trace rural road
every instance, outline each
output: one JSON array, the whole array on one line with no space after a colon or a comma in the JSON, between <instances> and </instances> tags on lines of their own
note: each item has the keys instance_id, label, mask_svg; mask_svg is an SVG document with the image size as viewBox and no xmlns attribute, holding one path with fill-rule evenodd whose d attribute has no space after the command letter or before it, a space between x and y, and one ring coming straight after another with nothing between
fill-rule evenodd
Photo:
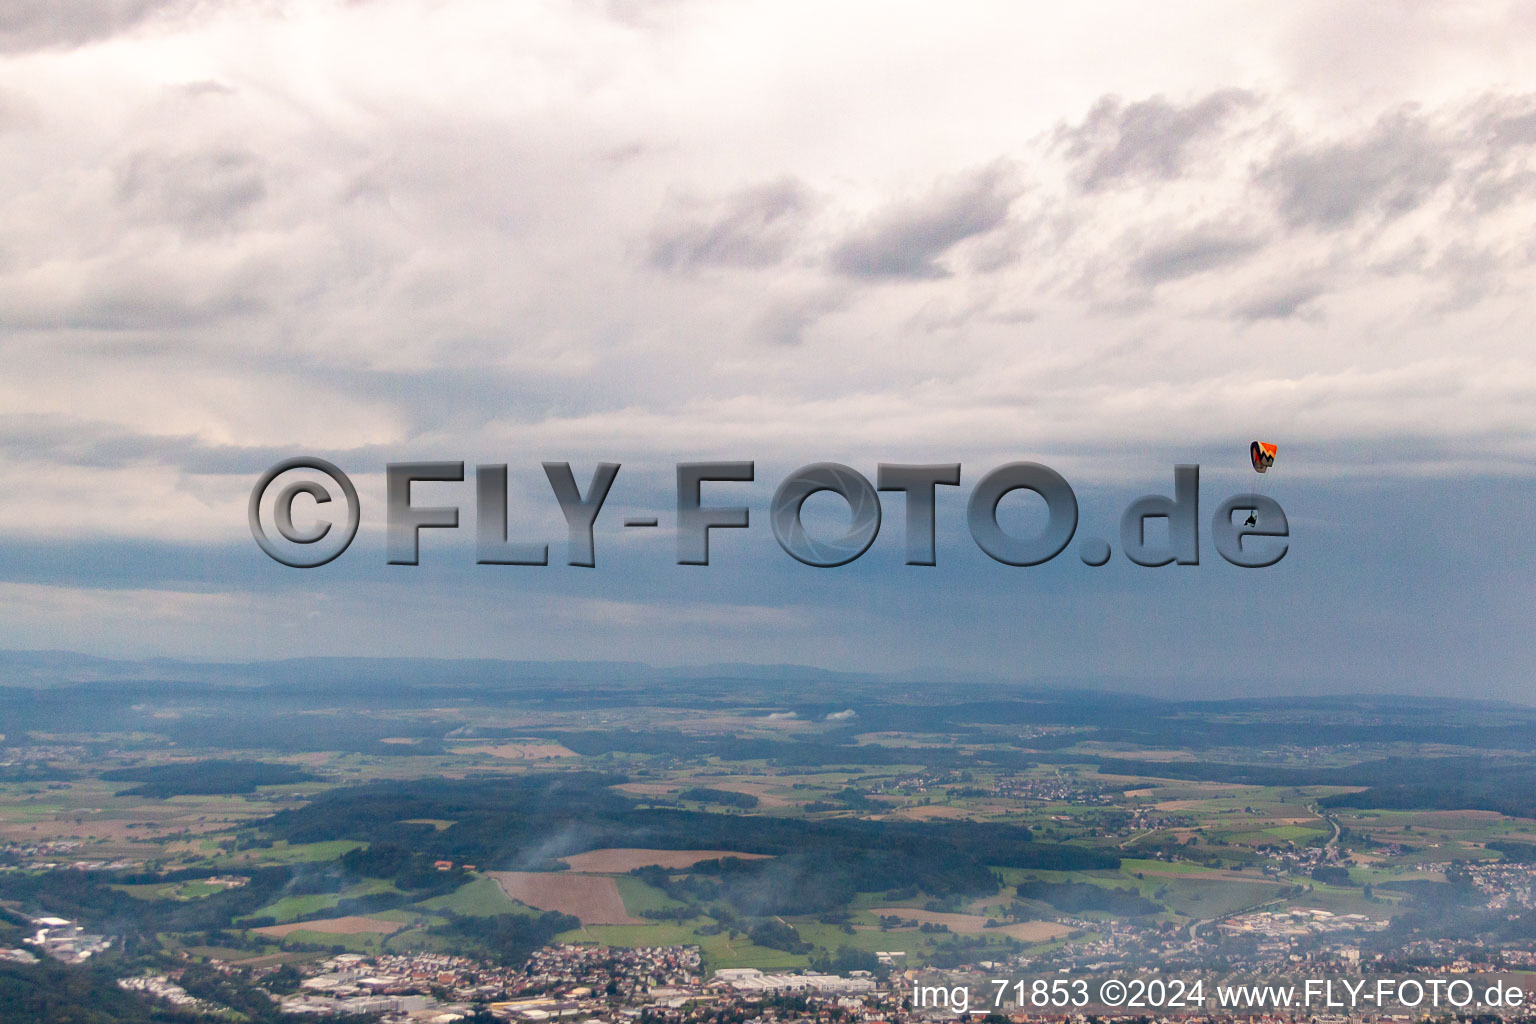
<instances>
[{"instance_id":1,"label":"rural road","mask_svg":"<svg viewBox=\"0 0 1536 1024\"><path fill-rule=\"evenodd\" d=\"M1324 850L1336 848L1341 836L1341 828L1337 821L1330 815L1322 811L1316 804L1308 806L1310 811L1327 822L1333 833L1324 845Z\"/></svg>"}]
</instances>

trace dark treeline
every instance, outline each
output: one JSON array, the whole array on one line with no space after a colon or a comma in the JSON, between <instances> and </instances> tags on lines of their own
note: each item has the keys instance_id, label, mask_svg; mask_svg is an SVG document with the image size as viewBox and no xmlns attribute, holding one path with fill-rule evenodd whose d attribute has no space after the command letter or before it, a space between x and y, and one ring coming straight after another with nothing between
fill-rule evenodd
<instances>
[{"instance_id":1,"label":"dark treeline","mask_svg":"<svg viewBox=\"0 0 1536 1024\"><path fill-rule=\"evenodd\" d=\"M467 881L463 870L438 871L424 855L387 844L365 851L353 851L331 865L302 864L245 870L249 882L190 900L136 898L112 885L173 882L210 876L208 869L191 869L163 875L125 874L101 871L62 871L34 874L18 872L0 873L0 899L12 901L31 913L46 912L85 922L114 934L138 936L153 944L156 933L206 932L278 924L270 918L253 916L259 909L283 897L341 893L365 877L391 880L397 890L340 899L333 905L297 919L374 913L447 893Z\"/></svg>"},{"instance_id":2,"label":"dark treeline","mask_svg":"<svg viewBox=\"0 0 1536 1024\"><path fill-rule=\"evenodd\" d=\"M0 783L17 784L56 782L66 782L80 778L84 773L76 769L67 768L49 763L30 763L26 764L13 764L0 767Z\"/></svg>"},{"instance_id":3,"label":"dark treeline","mask_svg":"<svg viewBox=\"0 0 1536 1024\"><path fill-rule=\"evenodd\" d=\"M348 875L389 880L398 889L412 893L413 900L450 892L468 879L460 864L448 870L439 870L430 856L395 844L381 842L349 851L340 857L339 864Z\"/></svg>"},{"instance_id":4,"label":"dark treeline","mask_svg":"<svg viewBox=\"0 0 1536 1024\"><path fill-rule=\"evenodd\" d=\"M1091 691L935 703L931 694L888 694L883 698L856 703L859 731L969 732L977 742L1009 742L1006 726L1041 725L1072 726L1091 731L1096 740L1172 749L1257 748L1399 742L1430 743L1481 749L1536 750L1536 713L1527 708L1435 698L1373 697L1326 697L1216 701L1177 701ZM1026 740L1022 745L1045 751L1083 738L1082 734L1060 733ZM803 717L814 719L849 705L845 702L795 705Z\"/></svg>"},{"instance_id":5,"label":"dark treeline","mask_svg":"<svg viewBox=\"0 0 1536 1024\"><path fill-rule=\"evenodd\" d=\"M316 780L316 776L295 766L247 761L207 760L181 763L120 769L103 772L101 778L107 781L137 782L141 785L120 791L118 795L138 795L157 798L164 798L179 795L219 795L252 793L260 786L292 784Z\"/></svg>"},{"instance_id":6,"label":"dark treeline","mask_svg":"<svg viewBox=\"0 0 1536 1024\"><path fill-rule=\"evenodd\" d=\"M209 714L161 726L157 729L185 748L264 749L292 753L323 751L343 751L386 756L441 754L446 750L441 739L452 725L428 720L368 716L342 711L333 714L315 713L274 714ZM384 739L406 738L412 743L385 743Z\"/></svg>"},{"instance_id":7,"label":"dark treeline","mask_svg":"<svg viewBox=\"0 0 1536 1024\"><path fill-rule=\"evenodd\" d=\"M1099 771L1106 774L1275 786L1366 786L1384 792L1411 787L1426 787L1426 793L1469 785L1520 786L1536 782L1536 763L1525 759L1449 756L1436 758L1392 757L1336 767L1301 768L1199 761L1171 762L1108 758L1099 761ZM1377 807L1406 806L1442 807L1449 806L1467 807L1471 804L1395 804L1358 801L1382 799L1382 793L1368 792L1329 797L1319 802L1326 806Z\"/></svg>"},{"instance_id":8,"label":"dark treeline","mask_svg":"<svg viewBox=\"0 0 1536 1024\"><path fill-rule=\"evenodd\" d=\"M1159 913L1164 909L1162 905L1143 896L1135 889L1100 886L1088 883L1029 880L1019 884L1016 890L1019 897L1043 902L1065 913L1076 913L1084 911L1103 911L1119 916L1141 916Z\"/></svg>"},{"instance_id":9,"label":"dark treeline","mask_svg":"<svg viewBox=\"0 0 1536 1024\"><path fill-rule=\"evenodd\" d=\"M811 912L842 905L855 891L885 891L897 877L936 895L995 892L998 885L992 866L1064 870L1118 867L1114 853L1084 847L1035 842L1026 828L995 823L874 821L855 819L808 820L647 807L611 788L625 777L600 772L532 773L508 778L380 783L326 792L307 806L278 813L264 826L274 835L296 843L346 839L405 847L417 855L505 869L541 865L561 856L599 848L716 849L770 855L774 861L730 859L694 870L700 876L715 874L719 897L749 914ZM404 823L413 818L450 819L455 824L444 830Z\"/></svg>"},{"instance_id":10,"label":"dark treeline","mask_svg":"<svg viewBox=\"0 0 1536 1024\"><path fill-rule=\"evenodd\" d=\"M799 932L791 925L778 919L768 919L757 922L748 930L748 937L754 944L768 948L778 949L797 954L811 953L815 947L801 939Z\"/></svg>"},{"instance_id":11,"label":"dark treeline","mask_svg":"<svg viewBox=\"0 0 1536 1024\"><path fill-rule=\"evenodd\" d=\"M1418 761L1419 770L1405 772L1403 778L1374 781L1362 792L1341 794L1320 800L1319 805L1327 807L1398 809L1471 809L1492 811L1515 817L1536 817L1536 765L1529 762L1474 758L1441 758Z\"/></svg>"},{"instance_id":12,"label":"dark treeline","mask_svg":"<svg viewBox=\"0 0 1536 1024\"><path fill-rule=\"evenodd\" d=\"M202 1019L201 1015L185 1010L177 1009L120 988L110 967L99 964L71 967L46 957L38 963L27 965L0 961L0 1024L43 1024L47 1022L78 1022L82 1024L183 1024Z\"/></svg>"},{"instance_id":13,"label":"dark treeline","mask_svg":"<svg viewBox=\"0 0 1536 1024\"><path fill-rule=\"evenodd\" d=\"M966 752L948 747L897 747L812 740L789 741L735 736L731 734L702 735L672 730L616 730L571 732L549 731L542 733L581 755L593 757L611 753L660 755L691 759L718 758L735 761L763 759L785 767L816 767L832 765L913 765L934 768L975 768L984 763L1014 770L1026 770L1035 763L1017 751L984 749Z\"/></svg>"},{"instance_id":14,"label":"dark treeline","mask_svg":"<svg viewBox=\"0 0 1536 1024\"><path fill-rule=\"evenodd\" d=\"M727 921L771 915L823 914L843 909L859 891L880 891L895 877L911 877L913 886L936 896L986 894L997 891L998 882L991 868L952 848L907 844L886 850L859 850L840 843L829 843L767 859L726 858L701 862L680 879L661 868L644 868L632 873L684 903L693 914L706 913Z\"/></svg>"},{"instance_id":15,"label":"dark treeline","mask_svg":"<svg viewBox=\"0 0 1536 1024\"><path fill-rule=\"evenodd\" d=\"M835 952L824 951L812 958L811 965L812 969L824 973L846 974L860 970L885 977L889 972L889 968L882 966L875 953L844 945L839 947Z\"/></svg>"},{"instance_id":16,"label":"dark treeline","mask_svg":"<svg viewBox=\"0 0 1536 1024\"><path fill-rule=\"evenodd\" d=\"M1506 725L1457 724L1431 721L1339 723L1324 721L1282 722L1238 722L1192 719L1185 710L1177 714L1134 725L1101 724L1093 731L1095 740L1169 749L1207 750L1213 748L1235 748L1272 749L1279 746L1342 746L1356 744L1412 743L1454 746L1480 750L1536 750L1536 736L1529 722Z\"/></svg>"},{"instance_id":17,"label":"dark treeline","mask_svg":"<svg viewBox=\"0 0 1536 1024\"><path fill-rule=\"evenodd\" d=\"M276 867L248 871L249 882L244 886L223 890L195 900L140 900L110 886L124 879L110 872L62 871L34 874L17 872L0 874L0 898L14 901L30 912L44 911L81 921L116 934L152 937L158 932L186 932L222 929L283 895L296 875L296 868Z\"/></svg>"},{"instance_id":18,"label":"dark treeline","mask_svg":"<svg viewBox=\"0 0 1536 1024\"><path fill-rule=\"evenodd\" d=\"M1487 848L1500 852L1507 861L1519 863L1536 863L1536 844L1507 840L1494 840L1486 843Z\"/></svg>"}]
</instances>

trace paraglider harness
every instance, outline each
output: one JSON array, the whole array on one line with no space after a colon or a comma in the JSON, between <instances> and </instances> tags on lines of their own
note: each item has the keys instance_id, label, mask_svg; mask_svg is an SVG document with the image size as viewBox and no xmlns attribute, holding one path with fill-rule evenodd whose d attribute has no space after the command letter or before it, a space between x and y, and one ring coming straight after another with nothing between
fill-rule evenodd
<instances>
[{"instance_id":1,"label":"paraglider harness","mask_svg":"<svg viewBox=\"0 0 1536 1024\"><path fill-rule=\"evenodd\" d=\"M1253 469L1260 474L1264 474L1273 466L1277 452L1277 445L1267 442L1255 441L1250 444L1250 456ZM1243 524L1247 527L1254 527L1257 522L1257 510L1253 509Z\"/></svg>"}]
</instances>

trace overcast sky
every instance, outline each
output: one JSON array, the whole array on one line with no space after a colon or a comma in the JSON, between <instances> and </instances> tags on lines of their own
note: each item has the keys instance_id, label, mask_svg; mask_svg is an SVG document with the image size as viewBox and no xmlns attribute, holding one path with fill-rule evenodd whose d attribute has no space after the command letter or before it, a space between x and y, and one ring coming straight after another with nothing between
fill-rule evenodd
<instances>
[{"instance_id":1,"label":"overcast sky","mask_svg":"<svg viewBox=\"0 0 1536 1024\"><path fill-rule=\"evenodd\" d=\"M1201 679L1213 687L1470 692L1531 700L1536 439L1536 11L1515 3L908 4L258 0L12 0L0 16L0 647L200 658L366 653L796 663L879 670L931 666L1026 678ZM1253 483L1245 448L1255 436L1281 444L1270 492L1291 513L1293 552L1274 570L1239 572L1204 545L1201 567L1087 569L1070 553L1038 570L992 564L964 533L964 497L986 469L1017 458L1049 463L1077 487L1086 531L1113 538L1118 508L1147 489L1171 491L1174 462L1203 465L1205 509ZM810 570L779 551L767 526L767 501L784 473L811 462L963 462L962 486L939 501L940 567L903 567L899 499L872 553L845 570ZM511 463L513 531L553 543L548 569L476 568L462 543L431 536L420 570L382 566L383 463L426 458ZM255 477L278 459L307 452L333 459L359 482L364 526L356 546L332 566L304 573L271 564L249 538L244 507ZM716 567L674 565L672 464L702 458L757 460L758 482L718 491L754 506L753 529L715 539ZM583 485L598 459L624 464L599 525L596 570L563 566L563 524L537 463L569 459ZM473 520L470 483L421 492ZM654 534L625 533L619 516L660 514Z\"/></svg>"}]
</instances>

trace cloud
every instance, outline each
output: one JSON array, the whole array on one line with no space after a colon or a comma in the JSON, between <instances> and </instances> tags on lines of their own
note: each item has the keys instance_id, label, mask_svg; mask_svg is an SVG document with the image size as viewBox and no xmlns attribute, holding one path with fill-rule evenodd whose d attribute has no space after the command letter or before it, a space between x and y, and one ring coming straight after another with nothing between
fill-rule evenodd
<instances>
[{"instance_id":1,"label":"cloud","mask_svg":"<svg viewBox=\"0 0 1536 1024\"><path fill-rule=\"evenodd\" d=\"M1010 206L1020 191L1007 164L996 163L940 183L921 199L898 202L875 214L869 221L845 237L831 252L831 264L837 271L854 277L926 279L948 276L950 272L938 262L954 245L988 233L1006 221Z\"/></svg>"},{"instance_id":2,"label":"cloud","mask_svg":"<svg viewBox=\"0 0 1536 1024\"><path fill-rule=\"evenodd\" d=\"M1127 180L1171 180L1183 174L1194 146L1214 136L1234 109L1254 103L1254 95L1239 89L1223 89L1181 107L1160 95L1128 104L1118 96L1107 96L1098 101L1081 124L1059 126L1054 137L1074 166L1076 178L1090 192Z\"/></svg>"},{"instance_id":3,"label":"cloud","mask_svg":"<svg viewBox=\"0 0 1536 1024\"><path fill-rule=\"evenodd\" d=\"M131 208L191 230L207 230L230 227L266 198L268 190L264 160L250 150L239 148L218 148L172 154L141 151L130 155L117 169L117 193L120 200Z\"/></svg>"},{"instance_id":4,"label":"cloud","mask_svg":"<svg viewBox=\"0 0 1536 1024\"><path fill-rule=\"evenodd\" d=\"M1263 239L1252 234L1216 228L1202 228L1149 246L1131 262L1131 275L1145 284L1154 285L1187 277L1240 262L1259 250L1265 244Z\"/></svg>"},{"instance_id":5,"label":"cloud","mask_svg":"<svg viewBox=\"0 0 1536 1024\"><path fill-rule=\"evenodd\" d=\"M1536 110L1531 109L1532 97L1522 97L1514 104L1502 104L1524 109L1507 110L1492 120L1489 126L1489 147L1496 150L1527 147L1536 144Z\"/></svg>"},{"instance_id":6,"label":"cloud","mask_svg":"<svg viewBox=\"0 0 1536 1024\"><path fill-rule=\"evenodd\" d=\"M754 327L754 338L769 344L793 346L801 343L807 331L821 318L846 306L852 299L844 289L827 286L806 290L792 294L774 296L758 317Z\"/></svg>"},{"instance_id":7,"label":"cloud","mask_svg":"<svg viewBox=\"0 0 1536 1024\"><path fill-rule=\"evenodd\" d=\"M137 27L155 18L187 12L198 5L198 0L71 0L62 3L55 0L9 0L0 7L0 52L16 53L51 48L71 48L102 40Z\"/></svg>"},{"instance_id":8,"label":"cloud","mask_svg":"<svg viewBox=\"0 0 1536 1024\"><path fill-rule=\"evenodd\" d=\"M1281 218L1290 225L1332 229L1346 227L1368 212L1390 219L1411 212L1423 204L1453 173L1453 140L1442 137L1422 114L1410 107L1386 114L1364 133L1345 139L1319 144L1296 139L1278 148L1258 177L1273 187L1275 204Z\"/></svg>"},{"instance_id":9,"label":"cloud","mask_svg":"<svg viewBox=\"0 0 1536 1024\"><path fill-rule=\"evenodd\" d=\"M232 475L250 479L293 453L287 447L211 443L193 436L134 434L107 423L72 416L26 416L0 415L0 451L17 461L47 462L56 467L68 466L98 469L120 469L136 466L173 465L185 473L200 475ZM358 447L314 452L318 457L354 464L387 458L390 454L377 444Z\"/></svg>"},{"instance_id":10,"label":"cloud","mask_svg":"<svg viewBox=\"0 0 1536 1024\"><path fill-rule=\"evenodd\" d=\"M1513 96L1489 95L1476 105L1481 109L1467 135L1475 151L1476 161L1461 189L1478 213L1485 214L1536 193L1536 168L1533 164L1533 151L1536 147L1536 96L1528 95Z\"/></svg>"},{"instance_id":11,"label":"cloud","mask_svg":"<svg viewBox=\"0 0 1536 1024\"><path fill-rule=\"evenodd\" d=\"M651 233L649 252L650 263L667 270L681 270L704 266L762 267L778 262L795 239L814 203L808 188L794 178L785 178L740 190L712 203L685 201L674 203Z\"/></svg>"},{"instance_id":12,"label":"cloud","mask_svg":"<svg viewBox=\"0 0 1536 1024\"><path fill-rule=\"evenodd\" d=\"M1294 282L1288 282L1265 289L1239 302L1231 308L1231 315L1236 319L1252 322L1267 320L1283 320L1299 315L1307 305L1324 293L1325 289L1320 282L1311 279Z\"/></svg>"}]
</instances>

